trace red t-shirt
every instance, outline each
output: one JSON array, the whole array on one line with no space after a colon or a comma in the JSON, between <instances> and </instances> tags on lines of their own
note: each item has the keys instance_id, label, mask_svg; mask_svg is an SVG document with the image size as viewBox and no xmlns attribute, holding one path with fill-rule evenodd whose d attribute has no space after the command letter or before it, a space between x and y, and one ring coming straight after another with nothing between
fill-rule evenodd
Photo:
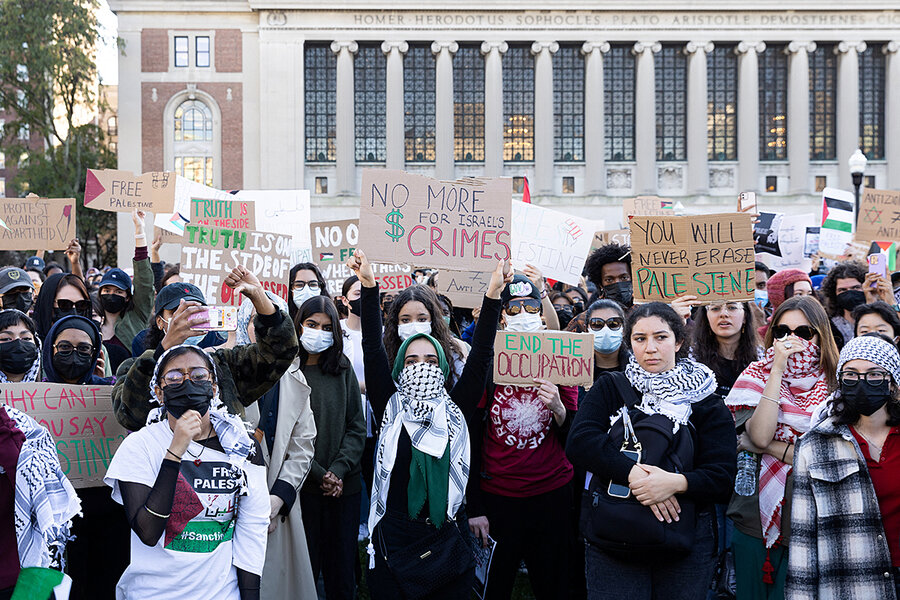
<instances>
[{"instance_id":1,"label":"red t-shirt","mask_svg":"<svg viewBox=\"0 0 900 600\"><path fill-rule=\"evenodd\" d=\"M892 566L900 568L900 428L893 427L887 437L883 447L879 461L875 461L871 458L868 441L851 426L851 431L856 439L865 458L878 501L886 537L891 554Z\"/></svg>"},{"instance_id":2,"label":"red t-shirt","mask_svg":"<svg viewBox=\"0 0 900 600\"><path fill-rule=\"evenodd\" d=\"M489 413L489 420L485 428L482 469L487 476L482 478L481 488L486 492L509 497L531 497L557 489L570 481L573 476L572 466L565 455L564 447L556 431L551 431L553 416L537 395L537 388L497 384ZM558 386L562 403L568 410L577 411L577 387ZM481 407L486 407L486 398L482 397Z\"/></svg>"}]
</instances>

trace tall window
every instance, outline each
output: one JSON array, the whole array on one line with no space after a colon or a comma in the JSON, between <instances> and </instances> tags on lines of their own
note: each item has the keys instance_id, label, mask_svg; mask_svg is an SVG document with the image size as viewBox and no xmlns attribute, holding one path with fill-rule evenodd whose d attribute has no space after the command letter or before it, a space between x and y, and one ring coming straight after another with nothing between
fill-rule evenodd
<instances>
[{"instance_id":1,"label":"tall window","mask_svg":"<svg viewBox=\"0 0 900 600\"><path fill-rule=\"evenodd\" d=\"M304 62L305 116L305 154L307 162L335 162L336 108L336 57L327 44L315 43L306 45Z\"/></svg>"},{"instance_id":2,"label":"tall window","mask_svg":"<svg viewBox=\"0 0 900 600\"><path fill-rule=\"evenodd\" d=\"M212 186L214 174L213 165L213 119L211 109L201 100L185 100L174 111L174 137L173 152L176 173L201 184Z\"/></svg>"},{"instance_id":3,"label":"tall window","mask_svg":"<svg viewBox=\"0 0 900 600\"><path fill-rule=\"evenodd\" d=\"M605 161L634 161L635 77L635 60L629 46L612 46L604 61L604 89Z\"/></svg>"},{"instance_id":4,"label":"tall window","mask_svg":"<svg viewBox=\"0 0 900 600\"><path fill-rule=\"evenodd\" d=\"M767 46L766 50L759 55L759 64L760 160L787 160L787 94L788 78L787 67L788 61L784 46Z\"/></svg>"},{"instance_id":5,"label":"tall window","mask_svg":"<svg viewBox=\"0 0 900 600\"><path fill-rule=\"evenodd\" d=\"M712 161L729 161L737 159L736 143L737 139L736 109L737 105L737 57L732 46L716 47L709 55L707 64L708 96L707 124L708 134L708 159Z\"/></svg>"},{"instance_id":6,"label":"tall window","mask_svg":"<svg viewBox=\"0 0 900 600\"><path fill-rule=\"evenodd\" d=\"M435 112L436 108L435 81L436 61L429 44L411 44L404 60L405 153L406 162L435 162Z\"/></svg>"},{"instance_id":7,"label":"tall window","mask_svg":"<svg viewBox=\"0 0 900 600\"><path fill-rule=\"evenodd\" d=\"M810 89L809 100L810 122L810 159L815 160L832 160L836 158L835 126L836 58L833 45L819 45L816 51L809 55L809 83Z\"/></svg>"},{"instance_id":8,"label":"tall window","mask_svg":"<svg viewBox=\"0 0 900 600\"><path fill-rule=\"evenodd\" d=\"M360 45L354 61L355 150L355 159L360 162L381 162L385 160L386 81L386 57L378 45Z\"/></svg>"},{"instance_id":9,"label":"tall window","mask_svg":"<svg viewBox=\"0 0 900 600\"><path fill-rule=\"evenodd\" d=\"M174 41L175 48L174 57L174 67L189 67L189 36L175 36Z\"/></svg>"},{"instance_id":10,"label":"tall window","mask_svg":"<svg viewBox=\"0 0 900 600\"><path fill-rule=\"evenodd\" d=\"M686 108L687 86L686 70L687 58L681 45L664 45L657 59L655 71L656 93L656 128L657 160L663 161L686 160Z\"/></svg>"},{"instance_id":11,"label":"tall window","mask_svg":"<svg viewBox=\"0 0 900 600\"><path fill-rule=\"evenodd\" d=\"M209 36L197 36L195 39L195 67L210 67L210 40Z\"/></svg>"},{"instance_id":12,"label":"tall window","mask_svg":"<svg viewBox=\"0 0 900 600\"><path fill-rule=\"evenodd\" d=\"M484 161L484 127L485 123L484 106L484 60L480 52L480 46L470 45L461 45L453 61L454 73L453 79L454 91L454 155L457 162Z\"/></svg>"},{"instance_id":13,"label":"tall window","mask_svg":"<svg viewBox=\"0 0 900 600\"><path fill-rule=\"evenodd\" d=\"M503 58L503 97L504 119L504 147L503 156L505 162L534 161L534 59L530 50L530 46L510 45L509 50Z\"/></svg>"},{"instance_id":14,"label":"tall window","mask_svg":"<svg viewBox=\"0 0 900 600\"><path fill-rule=\"evenodd\" d=\"M584 62L580 46L562 45L553 60L554 122L554 158L556 162L584 161Z\"/></svg>"},{"instance_id":15,"label":"tall window","mask_svg":"<svg viewBox=\"0 0 900 600\"><path fill-rule=\"evenodd\" d=\"M860 135L859 146L867 158L876 160L884 159L885 79L885 55L880 44L869 45L867 50L859 55L859 97Z\"/></svg>"}]
</instances>

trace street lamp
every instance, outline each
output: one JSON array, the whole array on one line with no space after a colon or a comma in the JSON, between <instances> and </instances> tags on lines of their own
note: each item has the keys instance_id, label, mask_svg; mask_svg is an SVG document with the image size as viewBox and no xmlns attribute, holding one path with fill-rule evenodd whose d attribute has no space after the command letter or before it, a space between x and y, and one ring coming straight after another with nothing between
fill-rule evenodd
<instances>
[{"instance_id":1,"label":"street lamp","mask_svg":"<svg viewBox=\"0 0 900 600\"><path fill-rule=\"evenodd\" d=\"M858 223L860 204L860 187L862 183L867 161L866 157L858 147L848 160L849 169L852 177L852 182L854 186L856 217Z\"/></svg>"}]
</instances>

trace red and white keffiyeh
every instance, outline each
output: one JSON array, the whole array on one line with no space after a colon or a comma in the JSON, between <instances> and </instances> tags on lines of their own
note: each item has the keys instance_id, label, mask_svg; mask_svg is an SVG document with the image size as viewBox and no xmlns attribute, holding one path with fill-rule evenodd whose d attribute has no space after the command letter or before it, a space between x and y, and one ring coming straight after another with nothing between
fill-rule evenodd
<instances>
[{"instance_id":1,"label":"red and white keffiyeh","mask_svg":"<svg viewBox=\"0 0 900 600\"><path fill-rule=\"evenodd\" d=\"M774 440L795 444L796 439L811 428L811 418L816 407L828 398L828 386L826 376L819 364L819 348L815 344L801 339L804 349L788 357L779 392L779 414ZM784 501L786 481L793 467L765 453L761 459L759 482L759 507L762 526L762 534L767 548L772 547L781 535L781 512ZM742 409L755 409L770 377L774 358L774 348L768 348L763 359L750 364L739 377L725 400L726 404L733 414Z\"/></svg>"}]
</instances>

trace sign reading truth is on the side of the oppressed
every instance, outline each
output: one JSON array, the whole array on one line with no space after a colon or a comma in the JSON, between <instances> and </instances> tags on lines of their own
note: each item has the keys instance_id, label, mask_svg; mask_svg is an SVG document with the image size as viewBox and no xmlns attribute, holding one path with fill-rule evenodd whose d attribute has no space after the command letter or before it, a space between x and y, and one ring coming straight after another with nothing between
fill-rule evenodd
<instances>
[{"instance_id":1,"label":"sign reading truth is on the side of the oppressed","mask_svg":"<svg viewBox=\"0 0 900 600\"><path fill-rule=\"evenodd\" d=\"M140 175L127 171L106 169L102 170L87 169L85 185L84 205L92 209L119 212L130 212L135 209L157 213L169 213L174 211L176 184L176 175L171 172L151 172Z\"/></svg>"},{"instance_id":2,"label":"sign reading truth is on the side of the oppressed","mask_svg":"<svg viewBox=\"0 0 900 600\"><path fill-rule=\"evenodd\" d=\"M48 429L54 440L63 472L76 488L103 486L104 476L114 453L128 433L115 419L111 401L112 386L85 386L36 382L32 383L0 383L0 402L26 413Z\"/></svg>"},{"instance_id":3,"label":"sign reading truth is on the side of the oppressed","mask_svg":"<svg viewBox=\"0 0 900 600\"><path fill-rule=\"evenodd\" d=\"M3 198L0 204L0 250L42 249L47 250L65 250L70 242L76 235L76 220L75 199L52 199L33 197L24 198Z\"/></svg>"},{"instance_id":4,"label":"sign reading truth is on the side of the oppressed","mask_svg":"<svg viewBox=\"0 0 900 600\"><path fill-rule=\"evenodd\" d=\"M362 178L359 247L364 249L371 262L419 265L426 264L431 267L492 272L498 260L510 258L510 226L512 183L511 178L489 178L451 182L446 182L397 170L365 169Z\"/></svg>"},{"instance_id":5,"label":"sign reading truth is on the side of the oppressed","mask_svg":"<svg viewBox=\"0 0 900 600\"><path fill-rule=\"evenodd\" d=\"M753 232L750 214L729 213L697 216L634 216L630 222L634 295L637 301L670 301L682 295L694 295L698 297L697 303L750 300L754 298L755 280L755 261Z\"/></svg>"},{"instance_id":6,"label":"sign reading truth is on the side of the oppressed","mask_svg":"<svg viewBox=\"0 0 900 600\"><path fill-rule=\"evenodd\" d=\"M493 381L498 384L508 384L534 386L534 379L544 379L558 385L583 385L590 386L593 380L594 362L593 334L588 334L546 330L548 331L530 332L497 331L494 343L494 368Z\"/></svg>"}]
</instances>

